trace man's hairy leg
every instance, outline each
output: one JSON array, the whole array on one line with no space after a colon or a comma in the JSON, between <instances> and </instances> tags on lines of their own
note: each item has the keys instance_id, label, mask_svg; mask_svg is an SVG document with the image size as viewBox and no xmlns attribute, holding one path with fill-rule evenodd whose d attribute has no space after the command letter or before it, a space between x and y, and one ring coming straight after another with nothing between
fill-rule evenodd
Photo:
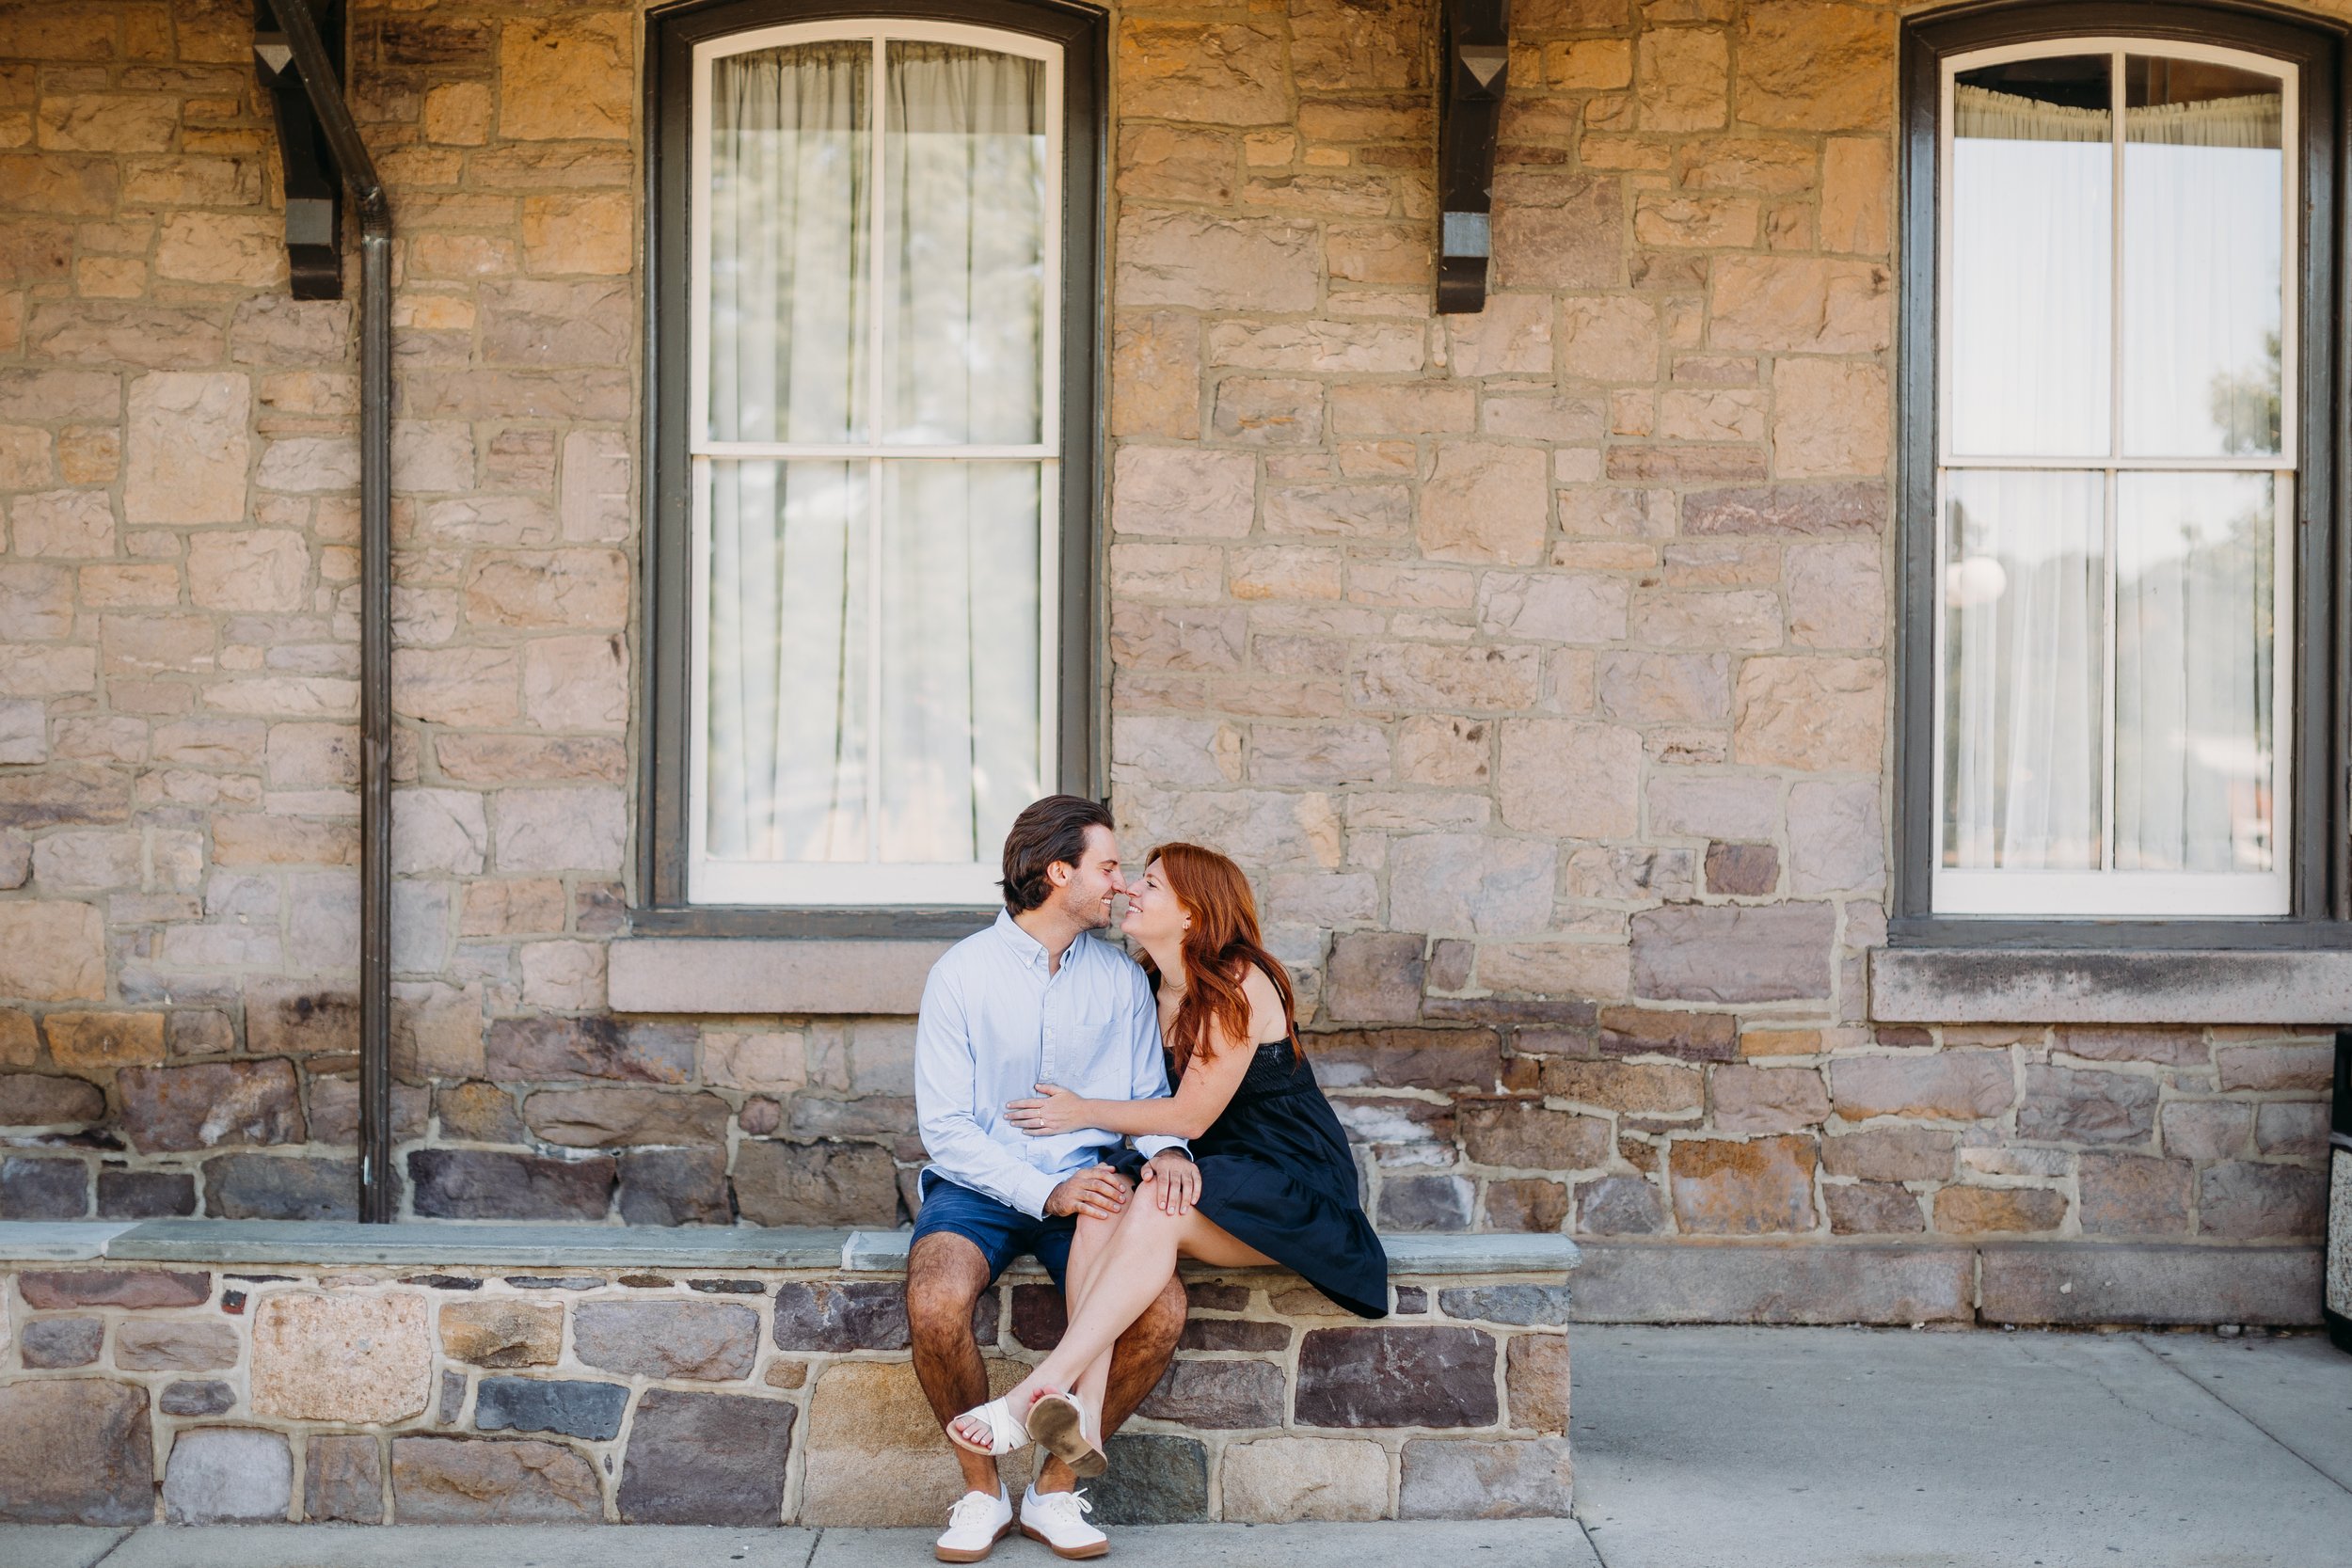
<instances>
[{"instance_id":1,"label":"man's hairy leg","mask_svg":"<svg viewBox=\"0 0 2352 1568\"><path fill-rule=\"evenodd\" d=\"M990 1280L986 1259L971 1240L952 1232L935 1231L917 1239L910 1252L906 1292L913 1361L918 1381L943 1430L957 1416L986 1402L990 1396L987 1372L970 1324L974 1306ZM950 1449L963 1472L966 1490L996 1494L1000 1488L996 1461L951 1443Z\"/></svg>"},{"instance_id":2,"label":"man's hairy leg","mask_svg":"<svg viewBox=\"0 0 2352 1568\"><path fill-rule=\"evenodd\" d=\"M1185 1323L1186 1298L1181 1280L1171 1275L1161 1292L1113 1345L1103 1407L1103 1435L1105 1443L1157 1386L1172 1357ZM1059 1459L1045 1455L1035 1487L1041 1493L1072 1490L1076 1478Z\"/></svg>"}]
</instances>

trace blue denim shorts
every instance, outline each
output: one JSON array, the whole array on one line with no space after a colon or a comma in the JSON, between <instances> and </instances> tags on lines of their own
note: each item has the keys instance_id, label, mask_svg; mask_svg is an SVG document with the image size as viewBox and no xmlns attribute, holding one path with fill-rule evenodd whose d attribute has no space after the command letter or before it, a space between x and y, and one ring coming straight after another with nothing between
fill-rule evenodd
<instances>
[{"instance_id":1,"label":"blue denim shorts","mask_svg":"<svg viewBox=\"0 0 2352 1568\"><path fill-rule=\"evenodd\" d=\"M909 1246L930 1233L946 1230L973 1242L988 1263L992 1285L1006 1267L1025 1254L1035 1256L1049 1274L1057 1291L1065 1289L1065 1275L1074 1229L1074 1216L1035 1218L1015 1208L927 1170L921 1179L922 1201Z\"/></svg>"}]
</instances>

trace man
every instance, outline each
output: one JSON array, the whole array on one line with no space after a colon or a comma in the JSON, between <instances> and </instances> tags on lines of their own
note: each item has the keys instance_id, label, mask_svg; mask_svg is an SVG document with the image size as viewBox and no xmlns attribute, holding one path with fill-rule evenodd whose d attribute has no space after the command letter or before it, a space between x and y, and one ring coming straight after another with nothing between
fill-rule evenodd
<instances>
[{"instance_id":1,"label":"man","mask_svg":"<svg viewBox=\"0 0 2352 1568\"><path fill-rule=\"evenodd\" d=\"M931 969L922 1001L915 1053L916 1110L930 1164L908 1260L908 1307L914 1370L942 1427L990 1399L989 1382L970 1324L976 1301L1014 1258L1033 1254L1062 1291L1077 1215L1112 1219L1124 1207L1144 1160L1187 1160L1181 1139L1140 1137L1131 1152L1100 1130L1033 1138L1004 1119L1006 1103L1050 1081L1096 1099L1139 1099L1168 1094L1153 998L1140 968L1119 948L1089 934L1110 925L1112 901L1124 891L1110 814L1097 801L1054 795L1025 807L1008 832L1002 856L1005 908L991 927L961 941ZM1105 1439L1156 1385L1183 1331L1185 1295L1175 1280L1115 1346L1101 1412ZM1067 1465L1047 1457L1021 1503L1020 1528L1064 1558L1095 1558L1108 1549ZM977 1562L1015 1522L994 1459L955 1445L966 1488L935 1548L941 1561Z\"/></svg>"}]
</instances>

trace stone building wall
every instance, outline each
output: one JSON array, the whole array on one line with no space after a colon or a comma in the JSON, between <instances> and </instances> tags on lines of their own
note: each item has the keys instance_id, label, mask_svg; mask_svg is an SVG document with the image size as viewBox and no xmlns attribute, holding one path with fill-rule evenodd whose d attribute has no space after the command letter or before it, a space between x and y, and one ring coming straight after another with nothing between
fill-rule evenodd
<instances>
[{"instance_id":1,"label":"stone building wall","mask_svg":"<svg viewBox=\"0 0 2352 1568\"><path fill-rule=\"evenodd\" d=\"M1480 316L1431 315L1434 20L1424 2L1131 6L1115 25L1106 546L1113 800L1130 841L1203 837L1243 859L1315 1007L1313 1041L1387 1227L1567 1228L1581 1235L2310 1238L2319 1226L2324 1042L2276 1029L1875 1027L1867 1021L1863 954L1884 940L1895 12L1829 0L1520 0L1496 198L1494 293ZM175 2L0 9L0 1214L347 1212L356 1110L356 395L351 307L285 299L269 119L247 58L247 7ZM638 14L586 5L355 4L351 92L396 210L397 1135L414 1214L891 1224L914 1145L908 1019L613 1017L604 986L634 834L642 231Z\"/></svg>"}]
</instances>

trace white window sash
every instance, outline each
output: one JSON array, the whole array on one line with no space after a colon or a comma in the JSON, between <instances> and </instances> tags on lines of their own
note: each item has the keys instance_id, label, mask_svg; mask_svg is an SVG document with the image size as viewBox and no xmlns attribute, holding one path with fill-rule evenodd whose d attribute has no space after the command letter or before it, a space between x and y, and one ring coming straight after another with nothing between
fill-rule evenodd
<instances>
[{"instance_id":1,"label":"white window sash","mask_svg":"<svg viewBox=\"0 0 2352 1568\"><path fill-rule=\"evenodd\" d=\"M2126 919L2275 917L2292 913L2296 524L2299 463L2299 157L2298 71L2275 58L2223 47L2130 36L2095 36L1996 47L1948 57L1942 63L1937 124L1937 393L1932 654L1930 910L1935 915ZM2175 873L2108 869L2067 871L1946 867L1944 858L1947 699L1946 573L1950 562L1946 475L1969 469L2068 471L2104 476L2106 529L2101 826L2103 865L2111 867L2116 829L2115 769L2116 484L2122 473L2162 471L2274 475L2275 493L2270 787L2273 841L2271 869L2261 873ZM1962 72L2026 58L2108 55L2115 113L2110 294L2108 451L2081 456L1960 455L1953 452L1952 218L1954 87ZM2203 458L2150 458L2126 455L2122 392L2123 208L2122 151L2128 128L2121 107L2126 55L2200 60L2271 75L2281 83L2280 452Z\"/></svg>"},{"instance_id":2,"label":"white window sash","mask_svg":"<svg viewBox=\"0 0 2352 1568\"><path fill-rule=\"evenodd\" d=\"M1037 463L1039 470L1039 777L1050 780L1058 772L1061 542L1061 310L1064 303L1062 193L1065 161L1062 45L1018 33L953 24L876 19L770 26L700 43L693 50L690 196L689 448L691 516L686 895L692 904L808 907L988 907L1000 901L995 860L922 863L880 862L882 574L883 467L887 463L1005 460ZM757 461L833 460L867 463L866 859L862 862L755 862L714 858L708 849L709 615L712 478L717 463ZM710 202L714 63L724 56L802 43L852 40L870 42L868 251L872 278L866 442L846 443L716 441L709 436ZM1043 62L1046 133L1041 308L1040 443L1010 445L883 440L883 356L890 265L883 243L887 46L895 41L951 43Z\"/></svg>"}]
</instances>

